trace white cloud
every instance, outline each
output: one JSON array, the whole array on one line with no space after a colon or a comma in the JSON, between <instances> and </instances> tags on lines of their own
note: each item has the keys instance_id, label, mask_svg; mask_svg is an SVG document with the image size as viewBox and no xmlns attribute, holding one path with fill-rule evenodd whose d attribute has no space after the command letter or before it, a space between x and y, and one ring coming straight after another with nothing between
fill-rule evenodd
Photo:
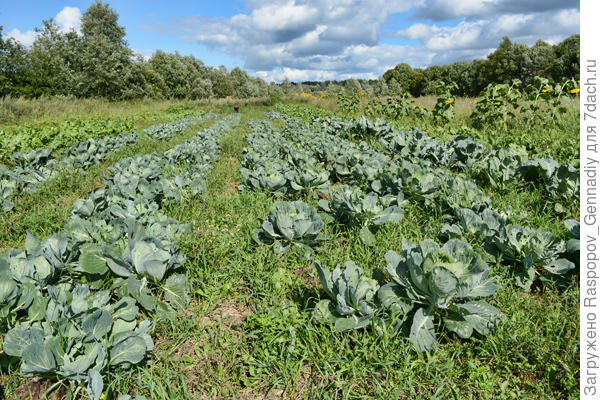
<instances>
[{"instance_id":1,"label":"white cloud","mask_svg":"<svg viewBox=\"0 0 600 400\"><path fill-rule=\"evenodd\" d=\"M464 57L465 50L473 54L487 54L499 44L503 37L508 36L512 41L531 45L540 39L553 43L558 42L570 35L579 32L579 10L573 9L571 10L554 10L530 13L514 13L500 14L491 18L466 18L455 26L442 26L417 23L397 32L398 35L409 39L420 40L425 49L437 52L435 61L469 59Z\"/></svg>"},{"instance_id":2,"label":"white cloud","mask_svg":"<svg viewBox=\"0 0 600 400\"><path fill-rule=\"evenodd\" d=\"M484 20L476 22L461 22L455 27L450 28L448 27L439 28L434 25L431 29L432 35L425 40L425 44L428 49L442 51L451 49L478 48L485 47L481 40L482 31L485 24Z\"/></svg>"},{"instance_id":3,"label":"white cloud","mask_svg":"<svg viewBox=\"0 0 600 400\"><path fill-rule=\"evenodd\" d=\"M168 23L156 23L144 28L177 36L183 40L200 43L214 50L243 59L245 68L255 75L268 80L308 80L341 79L345 77L376 77L392 66L404 62L417 67L485 57L498 45L504 36L509 36L513 41L530 44L540 39L555 43L574 33L579 32L579 6L576 0L430 0L246 0L248 11L229 18L216 18L192 16ZM381 44L381 29L390 29L390 15L410 11L409 18L415 18L415 23L398 31L396 35L421 42L415 45ZM436 21L451 21L442 24Z\"/></svg>"},{"instance_id":4,"label":"white cloud","mask_svg":"<svg viewBox=\"0 0 600 400\"><path fill-rule=\"evenodd\" d=\"M255 27L267 31L291 30L302 28L313 25L314 18L319 11L315 8L304 5L295 5L294 0L282 5L274 4L270 4L258 9L254 10L251 15L252 22Z\"/></svg>"},{"instance_id":5,"label":"white cloud","mask_svg":"<svg viewBox=\"0 0 600 400\"><path fill-rule=\"evenodd\" d=\"M421 23L417 23L412 25L406 29L399 31L399 35L404 36L410 39L426 39L430 37L432 33L431 32L431 26Z\"/></svg>"},{"instance_id":6,"label":"white cloud","mask_svg":"<svg viewBox=\"0 0 600 400\"><path fill-rule=\"evenodd\" d=\"M391 13L406 11L423 0L342 0L334 2L326 0L287 0L265 1L257 0L248 2L251 11L247 14L238 14L230 18L187 17L170 25L146 26L147 29L171 33L175 31L185 40L201 43L213 49L241 58L246 62L244 66L257 76L279 80L286 76L290 79L329 79L349 75L376 77L384 72L384 65L395 65L410 48L378 46L380 31ZM419 61L424 60L423 56L414 54Z\"/></svg>"},{"instance_id":7,"label":"white cloud","mask_svg":"<svg viewBox=\"0 0 600 400\"><path fill-rule=\"evenodd\" d=\"M79 33L81 24L81 12L79 8L66 6L55 16L55 20L59 28L59 32L64 33L72 31ZM4 35L7 37L12 38L24 45L28 47L32 45L38 33L33 30L22 31L17 28L15 28Z\"/></svg>"},{"instance_id":8,"label":"white cloud","mask_svg":"<svg viewBox=\"0 0 600 400\"><path fill-rule=\"evenodd\" d=\"M458 18L493 18L505 14L526 14L579 8L579 0L469 0L425 0L421 7L419 7L415 14L415 18L437 21L441 21L450 20Z\"/></svg>"},{"instance_id":9,"label":"white cloud","mask_svg":"<svg viewBox=\"0 0 600 400\"><path fill-rule=\"evenodd\" d=\"M60 28L61 32L65 33L73 30L79 33L81 24L81 18L82 14L79 8L74 7L66 6L57 14L55 19Z\"/></svg>"},{"instance_id":10,"label":"white cloud","mask_svg":"<svg viewBox=\"0 0 600 400\"><path fill-rule=\"evenodd\" d=\"M32 45L37 35L36 31L30 30L25 32L21 32L20 30L16 28L5 34L6 37L15 39L15 40L28 47Z\"/></svg>"}]
</instances>

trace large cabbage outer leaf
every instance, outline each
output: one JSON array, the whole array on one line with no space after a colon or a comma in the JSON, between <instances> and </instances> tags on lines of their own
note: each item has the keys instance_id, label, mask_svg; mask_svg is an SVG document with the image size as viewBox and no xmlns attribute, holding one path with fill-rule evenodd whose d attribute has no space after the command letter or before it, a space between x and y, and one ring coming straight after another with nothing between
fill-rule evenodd
<instances>
[{"instance_id":1,"label":"large cabbage outer leaf","mask_svg":"<svg viewBox=\"0 0 600 400\"><path fill-rule=\"evenodd\" d=\"M87 392L90 400L99 400L102 394L103 388L104 386L103 379L99 371L91 369L88 373L88 379Z\"/></svg>"},{"instance_id":2,"label":"large cabbage outer leaf","mask_svg":"<svg viewBox=\"0 0 600 400\"><path fill-rule=\"evenodd\" d=\"M43 343L44 339L44 332L39 328L29 327L22 325L17 325L16 327L8 331L4 337L3 349L6 354L17 357L22 357L25 350L30 344L37 343Z\"/></svg>"},{"instance_id":3,"label":"large cabbage outer leaf","mask_svg":"<svg viewBox=\"0 0 600 400\"><path fill-rule=\"evenodd\" d=\"M363 328L367 326L371 323L372 317L368 315L366 316L359 317L355 315L352 315L347 317L341 318L337 318L335 322L335 328L338 332L342 332L346 331L359 329Z\"/></svg>"},{"instance_id":4,"label":"large cabbage outer leaf","mask_svg":"<svg viewBox=\"0 0 600 400\"><path fill-rule=\"evenodd\" d=\"M79 264L81 268L85 273L92 274L105 274L108 270L107 261L102 255L102 250L97 246L88 246L82 250L79 260Z\"/></svg>"},{"instance_id":5,"label":"large cabbage outer leaf","mask_svg":"<svg viewBox=\"0 0 600 400\"><path fill-rule=\"evenodd\" d=\"M112 307L112 315L113 319L117 320L121 319L127 321L133 321L138 312L138 308L133 298L127 296L122 298L116 303Z\"/></svg>"},{"instance_id":6,"label":"large cabbage outer leaf","mask_svg":"<svg viewBox=\"0 0 600 400\"><path fill-rule=\"evenodd\" d=\"M185 275L181 274L174 274L169 277L166 281L164 287L164 296L166 301L167 301L176 308L183 309L186 307L189 302L189 296L187 288L187 280Z\"/></svg>"},{"instance_id":7,"label":"large cabbage outer leaf","mask_svg":"<svg viewBox=\"0 0 600 400\"><path fill-rule=\"evenodd\" d=\"M405 314L409 313L412 310L414 303L404 287L394 282L390 282L380 287L377 293L377 297L383 306L392 310L396 313Z\"/></svg>"},{"instance_id":8,"label":"large cabbage outer leaf","mask_svg":"<svg viewBox=\"0 0 600 400\"><path fill-rule=\"evenodd\" d=\"M21 356L23 359L21 366L21 370L24 374L35 373L41 373L41 374L50 372L54 370L56 366L56 361L52 352L43 342L37 342L37 341L26 346L23 350Z\"/></svg>"},{"instance_id":9,"label":"large cabbage outer leaf","mask_svg":"<svg viewBox=\"0 0 600 400\"><path fill-rule=\"evenodd\" d=\"M336 296L334 284L332 278L331 271L326 268L323 268L320 261L315 261L315 265L320 282L323 287L329 296L334 297Z\"/></svg>"},{"instance_id":10,"label":"large cabbage outer leaf","mask_svg":"<svg viewBox=\"0 0 600 400\"><path fill-rule=\"evenodd\" d=\"M503 315L498 309L484 301L473 301L468 303L457 304L450 307L450 313L444 322L446 328L456 333L462 338L469 338L472 334L474 330L483 335L488 335L493 331Z\"/></svg>"},{"instance_id":11,"label":"large cabbage outer leaf","mask_svg":"<svg viewBox=\"0 0 600 400\"><path fill-rule=\"evenodd\" d=\"M146 343L142 337L138 336L131 336L111 348L110 353L110 358L109 365L132 364L137 364L145 357L147 348Z\"/></svg>"},{"instance_id":12,"label":"large cabbage outer leaf","mask_svg":"<svg viewBox=\"0 0 600 400\"><path fill-rule=\"evenodd\" d=\"M420 352L433 350L436 342L436 336L433 323L434 317L432 310L424 308L419 308L413 316L413 321L411 326L409 338L415 349Z\"/></svg>"},{"instance_id":13,"label":"large cabbage outer leaf","mask_svg":"<svg viewBox=\"0 0 600 400\"><path fill-rule=\"evenodd\" d=\"M110 313L106 310L98 309L91 314L84 320L82 325L83 331L92 336L98 340L102 340L107 333L110 332L112 325L112 317Z\"/></svg>"}]
</instances>

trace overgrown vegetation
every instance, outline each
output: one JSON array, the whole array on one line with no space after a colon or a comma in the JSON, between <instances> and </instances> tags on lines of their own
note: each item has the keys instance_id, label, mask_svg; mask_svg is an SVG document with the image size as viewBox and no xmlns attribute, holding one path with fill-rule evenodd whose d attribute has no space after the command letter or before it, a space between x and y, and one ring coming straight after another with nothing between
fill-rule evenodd
<instances>
[{"instance_id":1,"label":"overgrown vegetation","mask_svg":"<svg viewBox=\"0 0 600 400\"><path fill-rule=\"evenodd\" d=\"M365 118L367 99L351 112L326 110L296 103L242 107L240 115L223 115L212 128L195 131L215 121L156 125L131 144L108 152L96 164L79 147L63 152L87 165L87 174L61 174L39 185L37 192L17 195L0 234L2 288L0 295L3 325L0 377L6 398L42 397L46 390L50 395L113 399L126 395L153 398L258 397L305 398L578 398L579 349L577 260L579 251L577 166L570 163L578 147L537 149L542 140L558 140L558 131L520 122L520 113L532 113L549 126L559 123L568 139L577 135L576 112L554 113L552 98L534 111L529 105L544 101L530 96L515 105L527 105L506 128L490 122L475 129L471 116L448 90L440 90L438 100L420 114L413 114L414 104L392 105L379 115L389 121ZM16 157L18 162L46 164L48 155L36 151ZM18 133L25 140L35 140L38 130ZM513 147L521 140L531 144L523 150ZM516 137L511 124L524 128ZM432 112L438 102L438 117Z\"/></svg>"}]
</instances>

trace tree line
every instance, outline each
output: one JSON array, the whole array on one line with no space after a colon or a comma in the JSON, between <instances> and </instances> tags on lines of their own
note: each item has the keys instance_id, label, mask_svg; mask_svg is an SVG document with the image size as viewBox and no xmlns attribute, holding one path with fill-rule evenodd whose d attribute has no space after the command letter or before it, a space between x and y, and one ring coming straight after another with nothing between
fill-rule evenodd
<instances>
[{"instance_id":1,"label":"tree line","mask_svg":"<svg viewBox=\"0 0 600 400\"><path fill-rule=\"evenodd\" d=\"M139 98L186 98L193 99L233 97L238 98L263 97L277 97L283 94L306 93L336 95L342 88L352 93L363 92L370 95L391 96L407 93L416 96L435 94L437 82L456 83L456 94L475 96L490 83L507 83L517 78L527 85L535 75L552 78L557 81L565 77L579 79L579 34L573 35L555 46L540 40L532 46L512 42L505 37L497 49L484 59L414 69L404 62L389 70L378 80L357 80L291 83L288 79L279 84L267 84L264 80L250 76L240 68L210 67L197 58L158 50L148 59L134 55L125 38L125 28L118 24L118 14L105 3L97 0L82 15L80 32L62 32L52 19L44 21L31 47L27 48L12 38L4 38L0 25L0 97L8 95L29 97L50 96L100 97L112 100Z\"/></svg>"},{"instance_id":2,"label":"tree line","mask_svg":"<svg viewBox=\"0 0 600 400\"><path fill-rule=\"evenodd\" d=\"M27 48L12 38L3 38L0 25L0 96L12 95L28 97L49 96L102 97L113 100L148 97L153 98L186 98L197 99L213 97L229 97L243 98L268 96L270 91L269 85L261 79L252 77L238 67L229 71L224 67L209 67L196 57L157 51L147 60L140 56L135 56L125 40L125 29L118 24L118 14L107 5L98 1L92 4L81 17L81 32L61 32L58 25L51 19L44 21L42 27L36 29L37 36L31 47Z\"/></svg>"},{"instance_id":3,"label":"tree line","mask_svg":"<svg viewBox=\"0 0 600 400\"><path fill-rule=\"evenodd\" d=\"M350 79L343 81L304 82L295 85L299 90L309 93L321 93L334 94L343 89L348 93L364 92L376 96L394 96L407 93L415 97L426 95L436 95L439 81L448 85L457 84L452 95L478 96L485 87L493 83L509 83L518 78L525 86L531 83L536 76L550 78L557 82L564 78L579 80L580 58L580 34L573 34L555 46L540 40L532 46L520 43L514 43L507 37L503 38L497 49L488 55L486 59L476 59L470 62L461 61L445 65L434 65L423 68L412 68L408 63L402 63L386 71L379 80Z\"/></svg>"},{"instance_id":4,"label":"tree line","mask_svg":"<svg viewBox=\"0 0 600 400\"><path fill-rule=\"evenodd\" d=\"M535 76L550 78L557 82L564 78L573 78L579 82L580 60L580 34L574 34L567 38L557 45L552 45L541 40L537 41L532 47L519 43L514 43L506 36L494 52L490 53L486 59L476 59L470 62L461 61L446 65L435 65L420 69L414 69L405 63L399 64L384 73L382 78L374 85L374 93L379 94L386 94L402 92L407 92L414 96L435 94L437 82L442 81L448 84L456 83L455 95L463 95L476 96L488 85L494 83L509 83L516 79L520 80L524 85L531 84Z\"/></svg>"}]
</instances>

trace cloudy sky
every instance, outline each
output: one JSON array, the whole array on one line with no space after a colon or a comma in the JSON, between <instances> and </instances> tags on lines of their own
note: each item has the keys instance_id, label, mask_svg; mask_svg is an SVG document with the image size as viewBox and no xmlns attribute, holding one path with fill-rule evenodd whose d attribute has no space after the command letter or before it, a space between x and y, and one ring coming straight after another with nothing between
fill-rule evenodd
<instances>
[{"instance_id":1,"label":"cloudy sky","mask_svg":"<svg viewBox=\"0 0 600 400\"><path fill-rule=\"evenodd\" d=\"M157 49L195 55L209 65L224 65L230 68L238 66L261 78L279 81L286 77L294 81L378 77L387 69L402 62L418 67L486 57L506 35L514 41L531 44L540 38L553 44L579 31L579 0L422 0L277 0L213 1L115 0L108 3L120 14L120 24L125 26L130 47L146 57ZM67 4L63 1L48 0L36 2L6 2L0 5L0 23L4 28L4 34L29 45L35 38L34 27L41 26L41 20L53 17L63 31L79 28L80 15L93 1L73 1Z\"/></svg>"}]
</instances>

